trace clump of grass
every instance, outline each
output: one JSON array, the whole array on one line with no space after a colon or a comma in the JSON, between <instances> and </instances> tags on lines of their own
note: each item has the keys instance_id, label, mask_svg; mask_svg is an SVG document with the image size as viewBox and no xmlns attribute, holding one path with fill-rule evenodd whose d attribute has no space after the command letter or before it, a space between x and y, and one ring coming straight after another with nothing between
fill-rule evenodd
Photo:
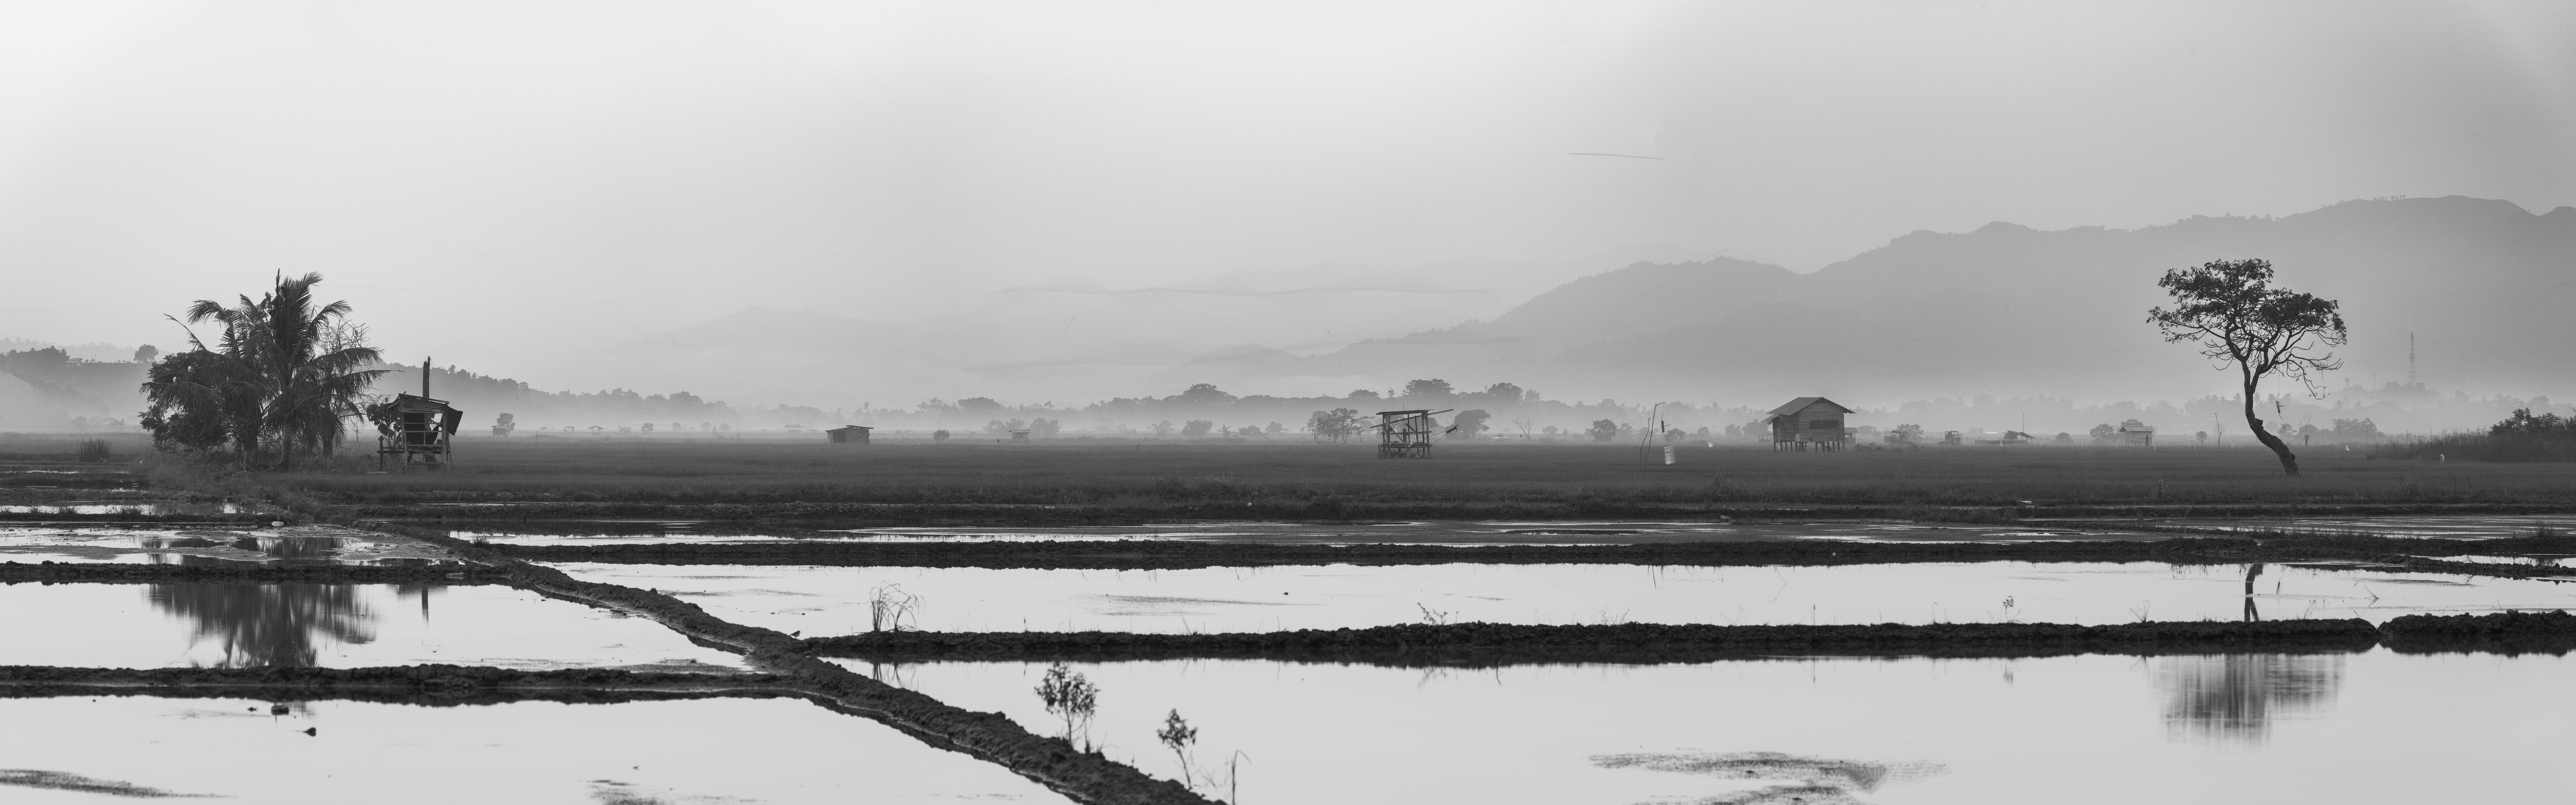
<instances>
[{"instance_id":1,"label":"clump of grass","mask_svg":"<svg viewBox=\"0 0 2576 805\"><path fill-rule=\"evenodd\" d=\"M899 585L888 585L870 589L871 632L902 631L907 629L905 621L911 620L909 629L919 631L917 615L921 602L919 596L904 592Z\"/></svg>"},{"instance_id":2,"label":"clump of grass","mask_svg":"<svg viewBox=\"0 0 2576 805\"><path fill-rule=\"evenodd\" d=\"M1417 607L1422 611L1421 622L1427 625L1447 625L1450 621L1453 613L1448 611L1434 610L1429 608L1425 605L1417 603Z\"/></svg>"},{"instance_id":3,"label":"clump of grass","mask_svg":"<svg viewBox=\"0 0 2576 805\"><path fill-rule=\"evenodd\" d=\"M93 438L82 441L77 446L74 454L75 460L84 463L104 463L112 459L111 448L106 440Z\"/></svg>"}]
</instances>

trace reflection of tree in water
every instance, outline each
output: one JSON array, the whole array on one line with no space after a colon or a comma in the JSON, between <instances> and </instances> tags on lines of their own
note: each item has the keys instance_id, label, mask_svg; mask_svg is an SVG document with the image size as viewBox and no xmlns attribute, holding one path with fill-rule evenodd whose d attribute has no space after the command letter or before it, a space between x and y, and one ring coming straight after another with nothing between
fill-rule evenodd
<instances>
[{"instance_id":1,"label":"reflection of tree in water","mask_svg":"<svg viewBox=\"0 0 2576 805\"><path fill-rule=\"evenodd\" d=\"M196 638L220 640L225 652L220 667L310 667L317 664L319 645L325 641L362 644L373 640L371 614L360 604L357 585L180 583L151 585L146 596L159 609L196 621Z\"/></svg>"},{"instance_id":2,"label":"reflection of tree in water","mask_svg":"<svg viewBox=\"0 0 2576 805\"><path fill-rule=\"evenodd\" d=\"M2331 705L2338 694L2344 670L2342 655L2226 655L2170 657L2155 660L2156 683L2166 698L2164 717L2169 737L2208 742L2258 744L2267 741L2273 718L2299 716Z\"/></svg>"}]
</instances>

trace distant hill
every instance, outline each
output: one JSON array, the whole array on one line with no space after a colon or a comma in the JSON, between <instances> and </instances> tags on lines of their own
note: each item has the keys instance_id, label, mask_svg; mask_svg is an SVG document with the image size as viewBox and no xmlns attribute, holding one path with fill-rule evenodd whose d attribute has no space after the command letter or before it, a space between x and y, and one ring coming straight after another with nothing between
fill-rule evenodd
<instances>
[{"instance_id":1,"label":"distant hill","mask_svg":"<svg viewBox=\"0 0 2576 805\"><path fill-rule=\"evenodd\" d=\"M1950 395L2037 394L2096 399L2182 399L2225 389L2224 378L2185 346L2164 344L2143 318L2164 297L2153 282L2167 269L2221 259L2260 257L2274 261L2282 285L2341 300L2353 334L2342 379L2367 385L2406 379L2408 332L2419 333L2422 380L2441 387L2524 393L2576 393L2576 350L2568 349L2567 310L2576 309L2576 207L2536 215L2506 201L2450 197L2348 202L2285 218L2200 217L2131 231L2089 227L2044 232L2002 222L1961 234L1917 232L1807 275L1733 258L1674 264L1644 263L1567 283L1490 320L1365 342L1315 358L1249 357L1234 369L1303 375L1440 376L1466 385L1501 380L1564 393L1736 400L1823 394L1856 405Z\"/></svg>"}]
</instances>

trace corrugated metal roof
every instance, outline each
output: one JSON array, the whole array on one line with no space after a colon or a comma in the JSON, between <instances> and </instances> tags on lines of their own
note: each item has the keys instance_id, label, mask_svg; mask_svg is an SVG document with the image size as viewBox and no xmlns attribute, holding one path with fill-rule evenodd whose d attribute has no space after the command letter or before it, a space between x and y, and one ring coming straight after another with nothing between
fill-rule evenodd
<instances>
[{"instance_id":1,"label":"corrugated metal roof","mask_svg":"<svg viewBox=\"0 0 2576 805\"><path fill-rule=\"evenodd\" d=\"M1796 413L1820 401L1842 413L1855 413L1854 411L1824 398L1812 397L1799 397L1780 407L1771 410L1769 414L1773 416L1784 416Z\"/></svg>"}]
</instances>

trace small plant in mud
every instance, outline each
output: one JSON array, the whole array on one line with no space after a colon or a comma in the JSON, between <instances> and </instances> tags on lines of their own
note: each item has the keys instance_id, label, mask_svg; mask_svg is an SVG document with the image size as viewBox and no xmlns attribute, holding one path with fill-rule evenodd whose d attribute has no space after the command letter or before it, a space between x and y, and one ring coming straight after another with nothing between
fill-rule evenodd
<instances>
[{"instance_id":1,"label":"small plant in mud","mask_svg":"<svg viewBox=\"0 0 2576 805\"><path fill-rule=\"evenodd\" d=\"M1422 624L1438 626L1450 623L1453 613L1448 611L1433 610L1422 604L1417 603L1417 607L1421 610L1421 620Z\"/></svg>"},{"instance_id":2,"label":"small plant in mud","mask_svg":"<svg viewBox=\"0 0 2576 805\"><path fill-rule=\"evenodd\" d=\"M887 585L870 589L871 631L902 631L906 629L905 620L910 619L912 630L919 631L917 615L921 599L916 595L906 593L897 585Z\"/></svg>"},{"instance_id":3,"label":"small plant in mud","mask_svg":"<svg viewBox=\"0 0 2576 805\"><path fill-rule=\"evenodd\" d=\"M1156 736L1161 744L1173 751L1182 769L1181 780L1186 786L1196 789L1196 777L1193 767L1193 751L1199 730L1189 725L1173 708Z\"/></svg>"},{"instance_id":4,"label":"small plant in mud","mask_svg":"<svg viewBox=\"0 0 2576 805\"><path fill-rule=\"evenodd\" d=\"M1065 740L1072 744L1078 728L1085 737L1083 742L1085 751L1091 750L1087 736L1088 725L1096 711L1098 688L1083 675L1058 662L1047 670L1035 691L1048 712L1061 718L1065 724Z\"/></svg>"},{"instance_id":5,"label":"small plant in mud","mask_svg":"<svg viewBox=\"0 0 2576 805\"><path fill-rule=\"evenodd\" d=\"M2151 602L2142 602L2142 604L2136 607L2128 608L2137 623L2145 623L2149 621L2151 608Z\"/></svg>"}]
</instances>

